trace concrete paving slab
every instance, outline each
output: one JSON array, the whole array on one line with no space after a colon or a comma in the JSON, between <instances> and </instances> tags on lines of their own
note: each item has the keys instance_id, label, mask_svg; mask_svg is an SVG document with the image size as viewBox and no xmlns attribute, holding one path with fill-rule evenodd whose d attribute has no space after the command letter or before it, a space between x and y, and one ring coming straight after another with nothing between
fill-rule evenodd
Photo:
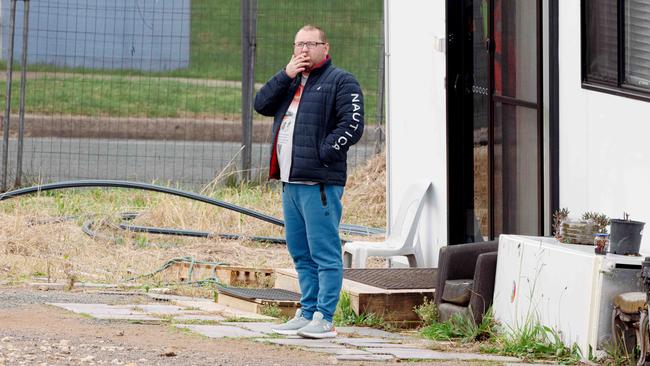
<instances>
[{"instance_id":1,"label":"concrete paving slab","mask_svg":"<svg viewBox=\"0 0 650 366\"><path fill-rule=\"evenodd\" d=\"M357 349L342 348L310 347L306 347L302 348L313 352L328 353L338 355L373 355L372 353L365 351Z\"/></svg>"},{"instance_id":2,"label":"concrete paving slab","mask_svg":"<svg viewBox=\"0 0 650 366\"><path fill-rule=\"evenodd\" d=\"M387 354L392 355L400 359L418 359L441 360L461 360L465 361L474 360L488 361L505 362L519 362L519 359L512 357L501 356L481 354L467 353L441 352L416 348L366 348L365 350L375 354Z\"/></svg>"},{"instance_id":3,"label":"concrete paving slab","mask_svg":"<svg viewBox=\"0 0 650 366\"><path fill-rule=\"evenodd\" d=\"M270 320L268 321L276 320L276 318L250 312L244 311L209 301L183 300L175 300L174 303L181 307L197 309L201 311L217 313L227 318L235 318L261 320Z\"/></svg>"},{"instance_id":4,"label":"concrete paving slab","mask_svg":"<svg viewBox=\"0 0 650 366\"><path fill-rule=\"evenodd\" d=\"M189 329L189 330L211 338L234 338L257 337L264 337L264 334L233 326L213 325L203 325L181 324L177 324L176 327Z\"/></svg>"},{"instance_id":5,"label":"concrete paving slab","mask_svg":"<svg viewBox=\"0 0 650 366\"><path fill-rule=\"evenodd\" d=\"M394 360L394 357L390 355L370 354L372 355L337 355L335 359L342 361L382 361L386 362Z\"/></svg>"},{"instance_id":6,"label":"concrete paving slab","mask_svg":"<svg viewBox=\"0 0 650 366\"><path fill-rule=\"evenodd\" d=\"M151 298L158 301L194 301L201 302L199 301L208 302L213 302L212 300L192 297L173 295L153 293L149 292L145 294Z\"/></svg>"},{"instance_id":7,"label":"concrete paving slab","mask_svg":"<svg viewBox=\"0 0 650 366\"><path fill-rule=\"evenodd\" d=\"M253 331L265 334L275 334L271 329L276 323L264 322L222 322L221 325L228 325L235 326L247 329Z\"/></svg>"},{"instance_id":8,"label":"concrete paving slab","mask_svg":"<svg viewBox=\"0 0 650 366\"><path fill-rule=\"evenodd\" d=\"M403 344L387 343L365 342L352 342L347 345L362 348L409 348L409 349L413 348L424 349L416 344Z\"/></svg>"},{"instance_id":9,"label":"concrete paving slab","mask_svg":"<svg viewBox=\"0 0 650 366\"><path fill-rule=\"evenodd\" d=\"M366 337L376 337L396 339L404 339L408 338L408 337L395 333L389 332L382 330L372 328L364 327L350 326L352 327L337 327L337 332L340 334L355 334Z\"/></svg>"},{"instance_id":10,"label":"concrete paving slab","mask_svg":"<svg viewBox=\"0 0 650 366\"><path fill-rule=\"evenodd\" d=\"M221 316L217 315L211 315L191 314L187 314L185 315L181 315L173 316L173 320L176 321L209 321L220 322L224 320L225 320L225 318Z\"/></svg>"},{"instance_id":11,"label":"concrete paving slab","mask_svg":"<svg viewBox=\"0 0 650 366\"><path fill-rule=\"evenodd\" d=\"M319 348L345 348L344 346L333 342L331 339L318 340L301 338L274 338L270 339L256 339L254 341L267 342L280 345L284 345L300 347Z\"/></svg>"},{"instance_id":12,"label":"concrete paving slab","mask_svg":"<svg viewBox=\"0 0 650 366\"><path fill-rule=\"evenodd\" d=\"M158 322L162 320L159 318L153 317L143 314L87 314L94 318L104 320L112 320L135 321Z\"/></svg>"},{"instance_id":13,"label":"concrete paving slab","mask_svg":"<svg viewBox=\"0 0 650 366\"><path fill-rule=\"evenodd\" d=\"M137 309L132 305L118 305L96 304L61 303L47 303L50 305L65 309L78 314L86 314L97 319L114 320L148 321L159 321L159 318L152 317Z\"/></svg>"},{"instance_id":14,"label":"concrete paving slab","mask_svg":"<svg viewBox=\"0 0 650 366\"><path fill-rule=\"evenodd\" d=\"M398 346L397 345L402 343L402 340L395 340L397 339L390 340L382 338L369 338L371 337L361 338L338 337L334 339L334 342L342 344L346 344L361 347L363 347L367 344L381 344L386 345L383 347L389 347L392 345Z\"/></svg>"},{"instance_id":15,"label":"concrete paving slab","mask_svg":"<svg viewBox=\"0 0 650 366\"><path fill-rule=\"evenodd\" d=\"M135 305L138 309L142 309L143 312L151 314L160 315L179 315L188 314L192 312L176 305L158 304L146 304L142 305Z\"/></svg>"}]
</instances>

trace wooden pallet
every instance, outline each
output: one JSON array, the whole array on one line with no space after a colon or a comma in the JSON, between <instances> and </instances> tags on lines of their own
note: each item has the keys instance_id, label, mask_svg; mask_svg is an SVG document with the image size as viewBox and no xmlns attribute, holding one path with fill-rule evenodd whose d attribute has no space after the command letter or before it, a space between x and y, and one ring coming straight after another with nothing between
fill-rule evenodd
<instances>
[{"instance_id":1,"label":"wooden pallet","mask_svg":"<svg viewBox=\"0 0 650 366\"><path fill-rule=\"evenodd\" d=\"M192 280L199 280L213 277L215 275L224 284L230 286L273 287L274 283L273 269L267 268L258 268L235 266L214 266L206 264L193 264L192 276ZM181 263L175 263L166 270L166 277L175 281L185 282L189 280L189 275L190 263L183 262Z\"/></svg>"},{"instance_id":2,"label":"wooden pallet","mask_svg":"<svg viewBox=\"0 0 650 366\"><path fill-rule=\"evenodd\" d=\"M299 308L299 302L295 301L259 300L261 299L246 300L223 293L219 293L216 303L237 309L264 315L268 315L268 307L278 307L284 316L290 317L294 316L297 308Z\"/></svg>"}]
</instances>

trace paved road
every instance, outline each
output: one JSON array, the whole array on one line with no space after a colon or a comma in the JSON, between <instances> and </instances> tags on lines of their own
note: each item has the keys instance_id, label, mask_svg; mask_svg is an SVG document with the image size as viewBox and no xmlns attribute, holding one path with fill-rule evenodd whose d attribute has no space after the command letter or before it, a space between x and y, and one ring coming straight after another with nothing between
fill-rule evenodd
<instances>
[{"instance_id":1,"label":"paved road","mask_svg":"<svg viewBox=\"0 0 650 366\"><path fill-rule=\"evenodd\" d=\"M189 186L199 186L208 183L226 167L233 158L234 169L240 170L240 144L232 142L200 142L145 140L123 140L60 138L25 138L23 165L23 184L29 183L67 180L74 179L116 179L146 182L179 183ZM258 176L262 167L262 176L266 176L269 158L269 144L254 144L252 155L253 177ZM373 145L355 145L349 152L349 162L351 166L364 162L373 152ZM9 167L10 172L15 172L16 149L17 145L16 140L10 140ZM12 184L14 174L10 173L8 183Z\"/></svg>"}]
</instances>

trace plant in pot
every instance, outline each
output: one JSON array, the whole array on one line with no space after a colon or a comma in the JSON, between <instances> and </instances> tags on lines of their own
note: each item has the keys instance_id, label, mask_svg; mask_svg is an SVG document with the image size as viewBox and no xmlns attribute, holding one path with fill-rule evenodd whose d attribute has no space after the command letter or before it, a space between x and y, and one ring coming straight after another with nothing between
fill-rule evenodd
<instances>
[{"instance_id":1,"label":"plant in pot","mask_svg":"<svg viewBox=\"0 0 650 366\"><path fill-rule=\"evenodd\" d=\"M587 212L582 215L580 219L570 219L568 208L564 208L555 212L553 216L553 227L556 239L563 243L570 244L583 244L592 245L594 242L594 234L606 234L610 220L606 215L595 212Z\"/></svg>"},{"instance_id":2,"label":"plant in pot","mask_svg":"<svg viewBox=\"0 0 650 366\"><path fill-rule=\"evenodd\" d=\"M587 222L592 222L595 233L600 234L607 234L607 228L610 224L610 218L605 215L601 213L593 212L585 212L582 216L582 221Z\"/></svg>"},{"instance_id":3,"label":"plant in pot","mask_svg":"<svg viewBox=\"0 0 650 366\"><path fill-rule=\"evenodd\" d=\"M561 232L562 223L567 219L570 212L567 208L562 208L562 209L555 211L553 215L553 226L554 236L558 241L562 241L562 230Z\"/></svg>"},{"instance_id":4,"label":"plant in pot","mask_svg":"<svg viewBox=\"0 0 650 366\"><path fill-rule=\"evenodd\" d=\"M611 222L610 248L610 252L615 254L630 255L639 255L639 251L641 242L642 234L645 223L638 221L629 220L629 214L625 213L623 219L612 219Z\"/></svg>"}]
</instances>

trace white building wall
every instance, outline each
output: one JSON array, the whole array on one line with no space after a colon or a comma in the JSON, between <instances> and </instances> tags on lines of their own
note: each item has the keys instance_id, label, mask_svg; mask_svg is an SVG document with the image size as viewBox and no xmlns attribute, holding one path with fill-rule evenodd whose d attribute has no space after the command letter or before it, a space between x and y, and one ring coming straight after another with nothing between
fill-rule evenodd
<instances>
[{"instance_id":1,"label":"white building wall","mask_svg":"<svg viewBox=\"0 0 650 366\"><path fill-rule=\"evenodd\" d=\"M621 218L624 211L629 213L632 219L646 222L646 228L642 243L641 252L650 254L650 146L650 103L604 93L581 89L581 60L580 1L559 1L560 129L560 207L566 207L576 216L586 211L599 211L615 218Z\"/></svg>"},{"instance_id":2,"label":"white building wall","mask_svg":"<svg viewBox=\"0 0 650 366\"><path fill-rule=\"evenodd\" d=\"M409 1L385 0L386 27L387 117L388 201L389 221L393 220L402 197L409 184L416 180L425 179L433 182L434 190L425 207L420 232L426 261L425 266L437 266L438 247L446 244L447 233L446 104L444 81L446 71L444 51L435 46L437 38L444 44L445 34L445 1L415 0Z\"/></svg>"}]
</instances>

